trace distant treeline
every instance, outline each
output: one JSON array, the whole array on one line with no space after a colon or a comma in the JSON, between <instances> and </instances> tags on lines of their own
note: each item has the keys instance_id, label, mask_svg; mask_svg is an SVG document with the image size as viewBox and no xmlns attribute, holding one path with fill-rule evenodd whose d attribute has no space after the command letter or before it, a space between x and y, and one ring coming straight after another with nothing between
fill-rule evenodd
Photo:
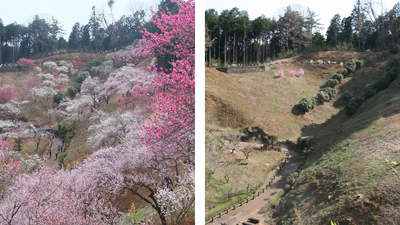
<instances>
[{"instance_id":1,"label":"distant treeline","mask_svg":"<svg viewBox=\"0 0 400 225\"><path fill-rule=\"evenodd\" d=\"M39 58L43 56L69 50L88 52L97 52L109 50L119 49L133 43L133 41L142 37L140 32L141 28L145 28L151 32L156 32L158 28L148 20L151 16L147 15L148 9L143 9L135 11L130 15L124 15L118 20L114 21L114 17L108 18L103 11L101 12L93 5L90 19L87 24L75 23L67 41L63 36L64 33L59 21L53 17L51 21L46 20L36 15L33 20L26 26L15 22L7 25L4 25L0 17L0 64L16 62L20 58ZM171 3L170 0L162 0L155 11L160 10L164 10L166 5L172 13L177 13L177 7L175 3ZM109 1L110 10L112 13L113 1Z\"/></svg>"},{"instance_id":2,"label":"distant treeline","mask_svg":"<svg viewBox=\"0 0 400 225\"><path fill-rule=\"evenodd\" d=\"M281 58L306 51L326 49L338 49L363 51L368 49L375 50L386 50L394 43L399 43L400 35L400 3L396 3L391 10L384 12L380 9L379 4L375 4L372 0L364 1L356 0L351 16L341 18L337 13L332 19L326 33L326 37L320 33L321 27L317 14L308 8L305 12L295 11L288 5L283 15L278 18L267 18L263 15L251 21L246 10L241 11L235 7L230 10L223 10L220 14L212 8L205 11L206 39L206 61L215 64L238 64L261 63L277 57Z\"/></svg>"}]
</instances>

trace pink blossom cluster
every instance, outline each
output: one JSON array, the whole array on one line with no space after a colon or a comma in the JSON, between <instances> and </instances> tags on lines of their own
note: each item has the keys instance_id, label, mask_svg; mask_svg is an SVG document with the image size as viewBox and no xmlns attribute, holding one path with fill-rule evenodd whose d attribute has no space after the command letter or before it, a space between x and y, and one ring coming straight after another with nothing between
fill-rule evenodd
<instances>
[{"instance_id":1,"label":"pink blossom cluster","mask_svg":"<svg viewBox=\"0 0 400 225\"><path fill-rule=\"evenodd\" d=\"M10 88L10 87L8 88L0 89L0 104L3 104L8 102L13 99L17 98L19 95L15 92L14 88Z\"/></svg>"},{"instance_id":2,"label":"pink blossom cluster","mask_svg":"<svg viewBox=\"0 0 400 225\"><path fill-rule=\"evenodd\" d=\"M371 53L371 51L372 50L368 49L367 48L366 53Z\"/></svg>"},{"instance_id":3,"label":"pink blossom cluster","mask_svg":"<svg viewBox=\"0 0 400 225\"><path fill-rule=\"evenodd\" d=\"M296 75L296 71L295 70L291 70L290 73L290 74L293 78L294 75Z\"/></svg>"},{"instance_id":4,"label":"pink blossom cluster","mask_svg":"<svg viewBox=\"0 0 400 225\"><path fill-rule=\"evenodd\" d=\"M73 66L79 70L80 70L86 67L86 63L83 62L83 61L77 60L79 61L74 61L73 64Z\"/></svg>"},{"instance_id":5,"label":"pink blossom cluster","mask_svg":"<svg viewBox=\"0 0 400 225\"><path fill-rule=\"evenodd\" d=\"M285 71L281 70L277 73L281 76L284 76L284 72Z\"/></svg>"},{"instance_id":6,"label":"pink blossom cluster","mask_svg":"<svg viewBox=\"0 0 400 225\"><path fill-rule=\"evenodd\" d=\"M33 77L29 79L24 83L30 88L40 88L42 86L41 83L41 79L38 77Z\"/></svg>"},{"instance_id":7,"label":"pink blossom cluster","mask_svg":"<svg viewBox=\"0 0 400 225\"><path fill-rule=\"evenodd\" d=\"M20 58L17 62L18 65L25 66L34 67L35 65L34 61L31 59L24 58Z\"/></svg>"},{"instance_id":8,"label":"pink blossom cluster","mask_svg":"<svg viewBox=\"0 0 400 225\"><path fill-rule=\"evenodd\" d=\"M299 75L304 75L304 71L301 67L297 73Z\"/></svg>"}]
</instances>

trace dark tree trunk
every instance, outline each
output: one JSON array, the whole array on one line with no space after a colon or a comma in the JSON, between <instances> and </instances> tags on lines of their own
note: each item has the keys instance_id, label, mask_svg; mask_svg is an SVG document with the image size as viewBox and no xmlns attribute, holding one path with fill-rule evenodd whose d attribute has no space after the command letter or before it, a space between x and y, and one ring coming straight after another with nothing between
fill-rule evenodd
<instances>
[{"instance_id":1,"label":"dark tree trunk","mask_svg":"<svg viewBox=\"0 0 400 225\"><path fill-rule=\"evenodd\" d=\"M245 58L246 52L246 34L245 36L246 32L246 28L244 28L243 39L243 66L247 65L246 64L246 56Z\"/></svg>"},{"instance_id":2,"label":"dark tree trunk","mask_svg":"<svg viewBox=\"0 0 400 225\"><path fill-rule=\"evenodd\" d=\"M227 57L227 52L226 54L227 48L227 42L226 37L227 39L226 31L225 33L224 48L224 67L228 66L226 65Z\"/></svg>"}]
</instances>

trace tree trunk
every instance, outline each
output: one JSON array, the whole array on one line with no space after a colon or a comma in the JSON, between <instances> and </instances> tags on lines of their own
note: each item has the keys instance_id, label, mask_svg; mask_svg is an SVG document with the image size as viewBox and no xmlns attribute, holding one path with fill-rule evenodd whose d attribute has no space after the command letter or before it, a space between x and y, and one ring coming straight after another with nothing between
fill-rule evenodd
<instances>
[{"instance_id":1,"label":"tree trunk","mask_svg":"<svg viewBox=\"0 0 400 225\"><path fill-rule=\"evenodd\" d=\"M243 66L247 65L246 64L246 60L245 62L246 58L245 56L246 54L246 49L245 51L246 45L246 34L245 36L246 32L246 28L244 28L243 39Z\"/></svg>"},{"instance_id":2,"label":"tree trunk","mask_svg":"<svg viewBox=\"0 0 400 225\"><path fill-rule=\"evenodd\" d=\"M259 65L260 62L260 58L259 60L260 56L260 39L258 36L257 41L257 62Z\"/></svg>"},{"instance_id":3,"label":"tree trunk","mask_svg":"<svg viewBox=\"0 0 400 225\"><path fill-rule=\"evenodd\" d=\"M226 37L227 39L226 31L225 33L224 48L224 67L228 66L226 65L227 57L226 50L227 52L227 42Z\"/></svg>"},{"instance_id":4,"label":"tree trunk","mask_svg":"<svg viewBox=\"0 0 400 225\"><path fill-rule=\"evenodd\" d=\"M209 47L209 54L208 67L211 67L211 55L212 43ZM211 38L211 30L210 32L210 40Z\"/></svg>"},{"instance_id":5,"label":"tree trunk","mask_svg":"<svg viewBox=\"0 0 400 225\"><path fill-rule=\"evenodd\" d=\"M233 47L233 51L232 64L235 64L235 45L236 35L236 31L234 31Z\"/></svg>"}]
</instances>

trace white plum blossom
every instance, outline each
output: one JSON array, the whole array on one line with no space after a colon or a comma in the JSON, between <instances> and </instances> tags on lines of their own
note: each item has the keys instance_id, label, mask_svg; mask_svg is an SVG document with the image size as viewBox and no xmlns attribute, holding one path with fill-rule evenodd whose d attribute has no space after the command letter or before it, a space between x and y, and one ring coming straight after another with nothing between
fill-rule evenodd
<instances>
[{"instance_id":1,"label":"white plum blossom","mask_svg":"<svg viewBox=\"0 0 400 225\"><path fill-rule=\"evenodd\" d=\"M62 73L58 75L60 76L57 78L56 79L57 84L64 84L68 82L69 78L66 74Z\"/></svg>"},{"instance_id":2,"label":"white plum blossom","mask_svg":"<svg viewBox=\"0 0 400 225\"><path fill-rule=\"evenodd\" d=\"M46 74L40 73L42 74L38 74L38 77L42 79L42 80L46 80L55 81L55 80L54 76L48 73Z\"/></svg>"},{"instance_id":3,"label":"white plum blossom","mask_svg":"<svg viewBox=\"0 0 400 225\"><path fill-rule=\"evenodd\" d=\"M40 67L36 66L35 68L34 66L34 70L38 73L42 73L40 72L42 71Z\"/></svg>"},{"instance_id":4,"label":"white plum blossom","mask_svg":"<svg viewBox=\"0 0 400 225\"><path fill-rule=\"evenodd\" d=\"M89 107L92 102L92 100L90 96L88 95L77 95L74 100L66 101L60 103L60 107L65 107L66 111L70 113L72 117L73 116L72 114L74 113L77 113L77 115L83 115L85 111L85 109Z\"/></svg>"},{"instance_id":5,"label":"white plum blossom","mask_svg":"<svg viewBox=\"0 0 400 225\"><path fill-rule=\"evenodd\" d=\"M11 118L18 116L20 114L20 110L18 106L19 105L17 105L10 103L6 103L4 104L0 104L0 119L4 119Z\"/></svg>"},{"instance_id":6,"label":"white plum blossom","mask_svg":"<svg viewBox=\"0 0 400 225\"><path fill-rule=\"evenodd\" d=\"M57 68L57 64L56 63L51 61L46 61L48 62L44 62L43 65L44 66L50 69L56 69Z\"/></svg>"},{"instance_id":7,"label":"white plum blossom","mask_svg":"<svg viewBox=\"0 0 400 225\"><path fill-rule=\"evenodd\" d=\"M30 172L31 171L41 163L41 158L37 155L39 154L35 154L31 155L28 155L24 157L21 157L20 161L21 163L24 167L26 172Z\"/></svg>"},{"instance_id":8,"label":"white plum blossom","mask_svg":"<svg viewBox=\"0 0 400 225\"><path fill-rule=\"evenodd\" d=\"M44 80L42 83L43 86L48 87L54 87L56 85L54 81L48 80Z\"/></svg>"},{"instance_id":9,"label":"white plum blossom","mask_svg":"<svg viewBox=\"0 0 400 225\"><path fill-rule=\"evenodd\" d=\"M30 97L34 99L32 100L38 100L38 98L51 98L58 93L53 89L49 87L35 88L35 87L30 90Z\"/></svg>"},{"instance_id":10,"label":"white plum blossom","mask_svg":"<svg viewBox=\"0 0 400 225\"><path fill-rule=\"evenodd\" d=\"M100 119L100 124L92 125L87 129L91 132L95 134L87 140L91 143L96 147L109 146L114 145L120 141L120 139L124 138L128 132L132 129L127 127L130 125L129 127L139 127L142 122L142 120L138 113L129 111L125 111L124 113L120 114L118 113L115 115Z\"/></svg>"},{"instance_id":11,"label":"white plum blossom","mask_svg":"<svg viewBox=\"0 0 400 225\"><path fill-rule=\"evenodd\" d=\"M68 73L68 68L65 66L60 66L62 67L58 67L56 68L59 73Z\"/></svg>"},{"instance_id":12,"label":"white plum blossom","mask_svg":"<svg viewBox=\"0 0 400 225\"><path fill-rule=\"evenodd\" d=\"M14 123L10 121L6 120L0 120L0 130L4 132L5 131L14 126Z\"/></svg>"}]
</instances>

